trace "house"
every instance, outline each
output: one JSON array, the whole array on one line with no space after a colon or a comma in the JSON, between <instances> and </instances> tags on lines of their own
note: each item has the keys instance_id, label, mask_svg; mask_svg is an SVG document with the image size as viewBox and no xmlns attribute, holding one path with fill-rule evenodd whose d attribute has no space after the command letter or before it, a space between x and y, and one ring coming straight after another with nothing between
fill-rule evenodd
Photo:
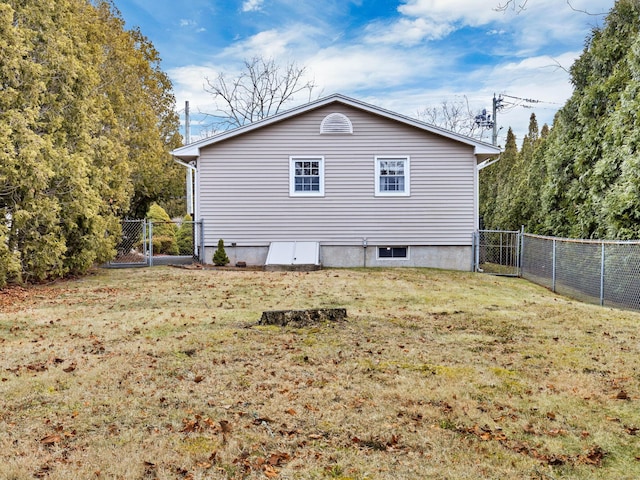
<instances>
[{"instance_id":1,"label":"house","mask_svg":"<svg viewBox=\"0 0 640 480\"><path fill-rule=\"evenodd\" d=\"M470 270L472 265L472 233L478 229L478 163L500 154L499 148L336 93L248 125L203 139L174 150L172 154L181 163L195 166L195 218L204 222L204 258L209 263L219 239L223 239L232 264L241 260L251 265L265 265L271 245L298 250L293 257L316 251L323 266L338 267L413 266Z\"/></svg>"}]
</instances>

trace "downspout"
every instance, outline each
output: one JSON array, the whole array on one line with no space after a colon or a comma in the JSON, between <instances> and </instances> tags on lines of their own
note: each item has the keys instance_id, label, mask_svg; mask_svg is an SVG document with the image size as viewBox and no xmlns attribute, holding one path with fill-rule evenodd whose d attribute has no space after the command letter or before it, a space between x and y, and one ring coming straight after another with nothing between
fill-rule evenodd
<instances>
[{"instance_id":1,"label":"downspout","mask_svg":"<svg viewBox=\"0 0 640 480\"><path fill-rule=\"evenodd\" d=\"M367 266L367 261L366 263L367 257L367 250L368 242L366 237L364 237L362 242L363 250L363 268L366 268Z\"/></svg>"},{"instance_id":2,"label":"downspout","mask_svg":"<svg viewBox=\"0 0 640 480\"><path fill-rule=\"evenodd\" d=\"M195 162L186 163L174 158L175 162L187 168L186 188L187 204L187 211L192 217L195 222L195 200L193 188L194 173L195 173L197 169L194 164Z\"/></svg>"},{"instance_id":3,"label":"downspout","mask_svg":"<svg viewBox=\"0 0 640 480\"><path fill-rule=\"evenodd\" d=\"M187 213L191 215L193 226L192 230L193 234L193 242L194 250L194 254L197 250L201 262L204 263L204 243L203 234L204 226L202 220L200 220L200 240L195 236L198 219L196 217L196 195L194 195L194 174L197 180L197 170L195 161L188 163L186 163L174 157L174 161L180 165L186 167L186 193Z\"/></svg>"}]
</instances>

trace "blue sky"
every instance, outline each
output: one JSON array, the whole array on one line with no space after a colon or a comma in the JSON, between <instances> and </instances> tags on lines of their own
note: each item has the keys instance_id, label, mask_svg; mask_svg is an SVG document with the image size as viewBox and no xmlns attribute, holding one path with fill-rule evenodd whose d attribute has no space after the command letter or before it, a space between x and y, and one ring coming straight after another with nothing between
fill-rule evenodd
<instances>
[{"instance_id":1,"label":"blue sky","mask_svg":"<svg viewBox=\"0 0 640 480\"><path fill-rule=\"evenodd\" d=\"M243 60L258 56L275 59L282 66L292 62L304 67L318 86L315 95L344 94L415 118L421 110L467 99L472 110L491 109L493 94L505 94L505 108L498 114L498 124L501 128L498 143L503 145L508 127L512 127L520 142L526 133L531 113L535 113L540 124L552 124L554 114L572 93L567 70L583 50L586 38L594 27L600 27L615 0L516 0L517 4L526 3L526 8L498 12L496 7L507 0L191 0L187 2L171 0L114 0L128 27L139 27L160 52L163 67L173 82L178 110L183 111L185 100L190 102L193 135L206 134L208 121L201 113L215 111L212 96L204 91L205 78L213 79L221 72L234 77L243 65ZM522 102L516 98L538 100L539 103ZM483 139L490 141L489 133Z\"/></svg>"}]
</instances>

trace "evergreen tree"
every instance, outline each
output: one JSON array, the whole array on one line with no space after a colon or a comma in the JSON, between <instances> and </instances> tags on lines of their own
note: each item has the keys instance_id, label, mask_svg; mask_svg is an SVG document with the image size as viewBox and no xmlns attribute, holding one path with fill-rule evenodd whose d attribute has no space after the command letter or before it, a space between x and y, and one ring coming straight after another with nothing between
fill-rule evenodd
<instances>
[{"instance_id":1,"label":"evergreen tree","mask_svg":"<svg viewBox=\"0 0 640 480\"><path fill-rule=\"evenodd\" d=\"M530 155L526 151L519 153L524 157L521 188L523 193L519 203L520 224L525 226L526 231L532 233L543 234L542 227L543 219L541 215L542 206L540 193L544 184L547 180L546 173L545 157L547 148L547 139L550 131L549 127L545 123L540 132L540 136L535 140Z\"/></svg>"},{"instance_id":2,"label":"evergreen tree","mask_svg":"<svg viewBox=\"0 0 640 480\"><path fill-rule=\"evenodd\" d=\"M229 263L229 259L227 255L224 247L224 243L223 239L219 239L216 250L213 256L213 261L214 265L219 266L223 266Z\"/></svg>"},{"instance_id":3,"label":"evergreen tree","mask_svg":"<svg viewBox=\"0 0 640 480\"><path fill-rule=\"evenodd\" d=\"M109 2L100 0L5 0L0 7L0 220L0 285L7 281L36 280L86 272L94 263L111 259L120 231L120 218L149 204L151 200L180 195L184 174L175 168L167 152L178 144L178 121L174 111L170 83L160 69L157 53L138 31L126 31L122 20Z\"/></svg>"},{"instance_id":4,"label":"evergreen tree","mask_svg":"<svg viewBox=\"0 0 640 480\"><path fill-rule=\"evenodd\" d=\"M624 191L624 187L618 187L623 164L632 156L635 150L626 139L635 135L639 125L634 124L633 101L639 78L633 74L633 53L640 29L640 4L633 0L618 0L606 19L604 28L593 32L582 55L571 68L571 76L574 87L574 94L556 116L545 158L547 169L547 179L542 190L542 210L545 217L544 230L555 235L583 238L638 235L640 229L632 215L628 216L630 204L609 198L614 193ZM614 226L609 224L617 220L621 220Z\"/></svg>"},{"instance_id":5,"label":"evergreen tree","mask_svg":"<svg viewBox=\"0 0 640 480\"><path fill-rule=\"evenodd\" d=\"M177 230L176 224L172 221L164 209L159 205L154 203L150 207L146 217L153 225L152 235L153 237L153 254L159 254L178 255L179 251L176 234Z\"/></svg>"},{"instance_id":6,"label":"evergreen tree","mask_svg":"<svg viewBox=\"0 0 640 480\"><path fill-rule=\"evenodd\" d=\"M483 170L480 175L481 211L487 228L516 229L522 224L531 232L565 237L584 238L640 238L640 113L640 3L636 0L618 0L606 19L604 27L593 31L581 56L570 69L575 92L556 115L552 129L544 128L538 137L537 123L532 115L528 133L514 163L514 149L509 140L499 162Z\"/></svg>"},{"instance_id":7,"label":"evergreen tree","mask_svg":"<svg viewBox=\"0 0 640 480\"><path fill-rule=\"evenodd\" d=\"M505 148L497 162L487 167L480 171L480 214L483 220L483 227L487 229L508 229L509 220L507 217L507 206L511 193L511 180L512 170L517 160L518 149L517 149L516 138L511 128L509 128L506 141Z\"/></svg>"},{"instance_id":8,"label":"evergreen tree","mask_svg":"<svg viewBox=\"0 0 640 480\"><path fill-rule=\"evenodd\" d=\"M183 219L182 223L176 234L177 242L180 255L189 255L193 254L194 250L193 238L194 230L194 226L191 215L187 214Z\"/></svg>"}]
</instances>

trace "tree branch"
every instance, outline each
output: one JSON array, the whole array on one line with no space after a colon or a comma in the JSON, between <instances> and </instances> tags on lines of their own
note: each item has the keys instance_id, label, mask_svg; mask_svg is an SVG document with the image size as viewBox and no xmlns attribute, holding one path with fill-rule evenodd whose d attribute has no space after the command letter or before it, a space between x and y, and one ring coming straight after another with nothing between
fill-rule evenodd
<instances>
[{"instance_id":1,"label":"tree branch","mask_svg":"<svg viewBox=\"0 0 640 480\"><path fill-rule=\"evenodd\" d=\"M313 80L303 81L307 71L305 67L300 68L294 63L290 63L283 69L272 59L266 59L262 57L255 57L250 60L244 60L244 70L236 77L230 80L221 72L215 80L206 79L205 91L212 94L216 103L216 111L207 115L216 119L217 126L226 129L245 125L278 113L286 104L292 101L298 94L307 91L309 100L316 86Z\"/></svg>"}]
</instances>

